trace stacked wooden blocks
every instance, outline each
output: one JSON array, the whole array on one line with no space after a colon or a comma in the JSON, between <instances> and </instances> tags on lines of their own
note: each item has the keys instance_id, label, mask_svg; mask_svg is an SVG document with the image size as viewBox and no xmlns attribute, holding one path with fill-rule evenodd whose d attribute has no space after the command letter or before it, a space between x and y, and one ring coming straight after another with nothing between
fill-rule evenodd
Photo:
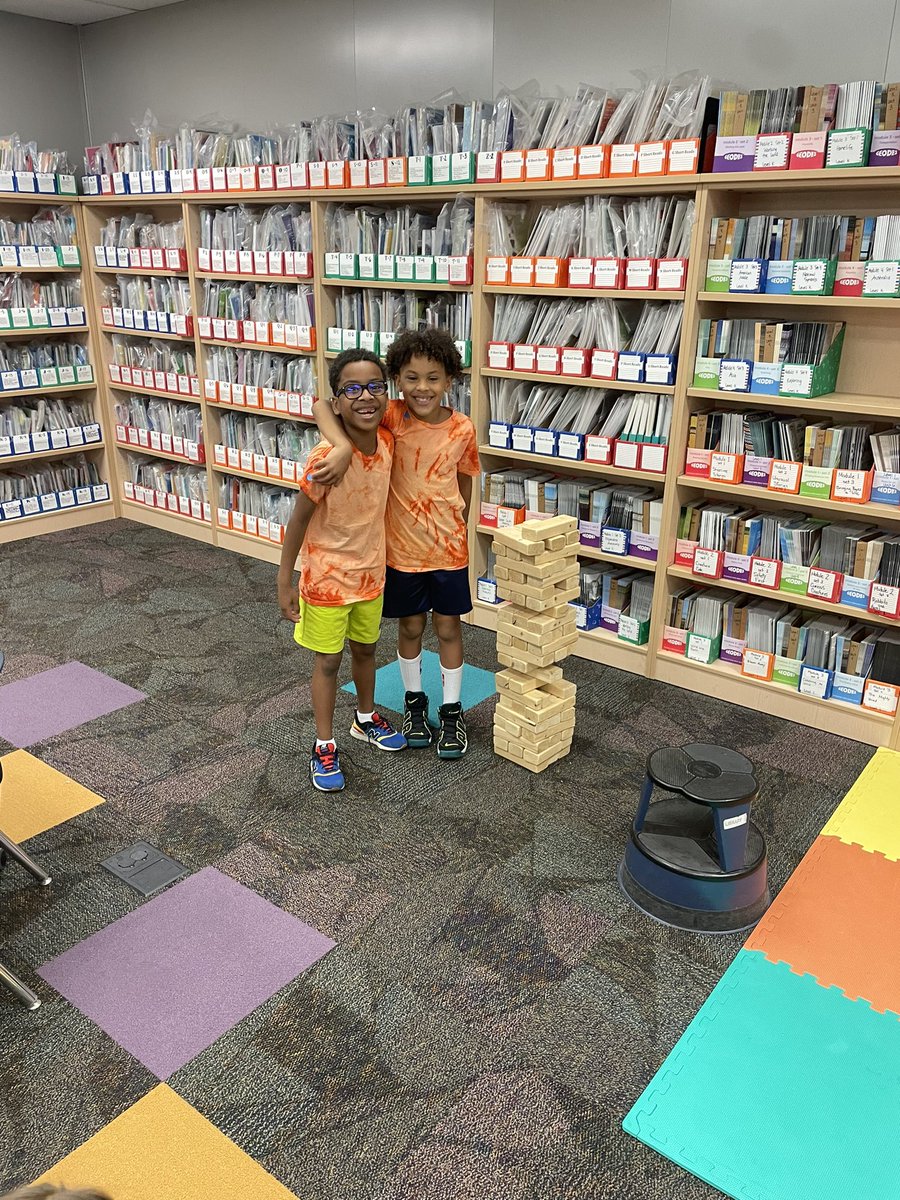
<instances>
[{"instance_id":1,"label":"stacked wooden blocks","mask_svg":"<svg viewBox=\"0 0 900 1200\"><path fill-rule=\"evenodd\" d=\"M494 748L498 755L538 773L570 752L575 719L575 685L565 680L558 662L572 650L577 639L575 611L569 603L580 595L579 570L576 549L579 539L575 518L558 517L546 520L530 521L494 533L497 594L509 603L498 608L497 657L504 669L495 676L499 695L494 724Z\"/></svg>"}]
</instances>

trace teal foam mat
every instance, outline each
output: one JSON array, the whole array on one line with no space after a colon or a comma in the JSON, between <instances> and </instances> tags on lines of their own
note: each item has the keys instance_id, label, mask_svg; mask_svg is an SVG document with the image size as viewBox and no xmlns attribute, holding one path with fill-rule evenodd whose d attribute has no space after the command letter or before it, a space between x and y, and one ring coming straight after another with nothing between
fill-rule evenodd
<instances>
[{"instance_id":1,"label":"teal foam mat","mask_svg":"<svg viewBox=\"0 0 900 1200\"><path fill-rule=\"evenodd\" d=\"M401 714L404 710L405 691L400 675L399 666L396 660L379 668L376 673L375 701L378 708ZM461 699L464 710L468 710L496 693L495 674L468 664L464 666ZM429 697L431 718L436 721L438 708L442 699L441 673L439 656L433 652L424 650L422 660L422 679L423 689ZM351 681L341 689L355 695L355 688Z\"/></svg>"},{"instance_id":2,"label":"teal foam mat","mask_svg":"<svg viewBox=\"0 0 900 1200\"><path fill-rule=\"evenodd\" d=\"M741 951L623 1122L624 1130L736 1200L896 1200L900 1193L900 1017L874 1012L864 1001L849 1001L838 989L821 987L812 976L792 974L787 964L772 964L758 951Z\"/></svg>"}]
</instances>

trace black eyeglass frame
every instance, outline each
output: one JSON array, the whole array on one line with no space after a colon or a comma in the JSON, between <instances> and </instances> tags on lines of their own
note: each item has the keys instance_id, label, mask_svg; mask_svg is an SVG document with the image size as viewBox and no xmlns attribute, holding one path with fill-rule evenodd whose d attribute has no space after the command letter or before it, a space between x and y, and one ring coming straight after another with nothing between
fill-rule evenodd
<instances>
[{"instance_id":1,"label":"black eyeglass frame","mask_svg":"<svg viewBox=\"0 0 900 1200\"><path fill-rule=\"evenodd\" d=\"M335 394L336 399L345 394L349 400L354 400L362 396L363 391L367 391L372 398L379 398L388 393L388 383L383 380L371 380L365 385L353 382L338 389Z\"/></svg>"}]
</instances>

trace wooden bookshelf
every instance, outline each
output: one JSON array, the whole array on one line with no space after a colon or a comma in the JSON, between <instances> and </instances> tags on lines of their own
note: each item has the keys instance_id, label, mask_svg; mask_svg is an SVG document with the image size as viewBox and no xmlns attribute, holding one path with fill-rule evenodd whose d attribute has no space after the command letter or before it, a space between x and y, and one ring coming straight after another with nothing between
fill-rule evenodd
<instances>
[{"instance_id":1,"label":"wooden bookshelf","mask_svg":"<svg viewBox=\"0 0 900 1200\"><path fill-rule=\"evenodd\" d=\"M0 406L36 400L46 396L71 397L90 404L94 423L101 425L100 441L77 446L0 457L0 471L15 470L27 463L38 463L88 455L97 467L102 482L109 484L110 499L17 518L0 522L0 543L7 543L62 530L105 521L118 515L107 434L106 408L102 398L103 359L97 334L99 321L91 302L91 287L89 271L91 252L86 238L85 209L80 198L55 194L0 195L0 214L16 220L28 219L41 209L51 207L71 208L75 221L75 239L81 262L81 266L0 266L0 275L11 274L41 277L61 276L69 280L76 277L81 280L85 325L0 330L0 342L19 342L61 338L77 340L85 346L95 376L92 382L0 391Z\"/></svg>"},{"instance_id":2,"label":"wooden bookshelf","mask_svg":"<svg viewBox=\"0 0 900 1200\"><path fill-rule=\"evenodd\" d=\"M865 417L885 424L900 421L900 300L735 295L704 291L707 225L713 216L774 212L797 216L832 211L861 213L900 212L897 196L900 169L870 168L859 170L566 181L389 188L193 194L169 197L118 196L81 199L77 206L87 234L81 238L83 269L97 296L112 274L181 274L189 279L196 315L205 279L310 285L315 301L318 349L314 352L198 338L196 320L193 340L201 383L201 398L147 392L177 401L199 403L203 417L212 526L121 499L119 449L111 457L111 490L118 513L269 562L278 562L279 547L251 535L219 527L215 519L216 483L225 474L291 489L289 483L215 465L212 447L219 438L221 411L310 424L310 418L205 399L204 346L221 345L313 358L319 382L327 379L326 329L333 324L336 290L366 288L473 294L471 392L472 415L485 464L517 463L562 475L643 483L662 492L663 510L658 565L629 555L623 558L578 546L579 557L656 573L649 646L636 648L604 632L581 633L575 650L578 656L870 743L900 747L900 722L836 701L817 701L780 686L749 679L724 662L705 666L661 651L662 633L669 596L694 576L672 563L678 514L685 499L699 495L739 498L760 508L795 509L833 518L872 521L892 530L900 526L900 510L883 505L855 505L770 492L758 487L724 485L683 475L690 413L704 407L748 406L811 414ZM523 200L534 206L570 201L586 194L634 196L664 193L695 196L695 225L684 292L499 286L486 283L489 205L496 201ZM683 301L684 313L675 383L672 387L490 369L485 364L497 295ZM675 397L667 468L664 476L489 447L487 381L492 378L669 394ZM474 279L472 285L407 281L324 278L324 212L328 203L440 203L462 193L475 199ZM807 400L706 390L692 387L698 321L712 314L816 319L817 311L825 319L841 319L848 325L837 391L831 395ZM261 207L289 200L311 206L313 279L198 270L199 210L241 203ZM91 250L110 212L156 211L162 220L185 219L187 272L96 268ZM102 329L96 305L88 316L99 345L94 371L109 414L113 396L135 389L109 382L105 368L112 334L165 337L142 331ZM479 524L478 480L470 511L470 543L473 580L483 571L493 530ZM477 602L469 621L486 629L496 626L496 606ZM833 611L869 620L856 609L787 597L810 611ZM746 594L772 595L764 590L740 586ZM891 624L889 618L872 618L873 627Z\"/></svg>"}]
</instances>

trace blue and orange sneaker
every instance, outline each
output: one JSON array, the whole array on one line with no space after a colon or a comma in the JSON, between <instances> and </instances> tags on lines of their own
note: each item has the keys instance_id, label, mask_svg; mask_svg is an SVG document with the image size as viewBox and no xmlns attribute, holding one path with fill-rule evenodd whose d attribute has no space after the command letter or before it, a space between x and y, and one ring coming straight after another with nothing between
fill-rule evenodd
<instances>
[{"instance_id":1,"label":"blue and orange sneaker","mask_svg":"<svg viewBox=\"0 0 900 1200\"><path fill-rule=\"evenodd\" d=\"M407 748L407 741L403 734L396 731L390 723L375 710L372 720L365 722L360 721L357 713L350 730L351 736L359 740L366 741L380 750L394 752Z\"/></svg>"},{"instance_id":2,"label":"blue and orange sneaker","mask_svg":"<svg viewBox=\"0 0 900 1200\"><path fill-rule=\"evenodd\" d=\"M335 792L343 790L345 786L345 779L341 770L336 745L332 741L320 746L314 745L310 760L310 773L312 784L317 790L325 792Z\"/></svg>"}]
</instances>

